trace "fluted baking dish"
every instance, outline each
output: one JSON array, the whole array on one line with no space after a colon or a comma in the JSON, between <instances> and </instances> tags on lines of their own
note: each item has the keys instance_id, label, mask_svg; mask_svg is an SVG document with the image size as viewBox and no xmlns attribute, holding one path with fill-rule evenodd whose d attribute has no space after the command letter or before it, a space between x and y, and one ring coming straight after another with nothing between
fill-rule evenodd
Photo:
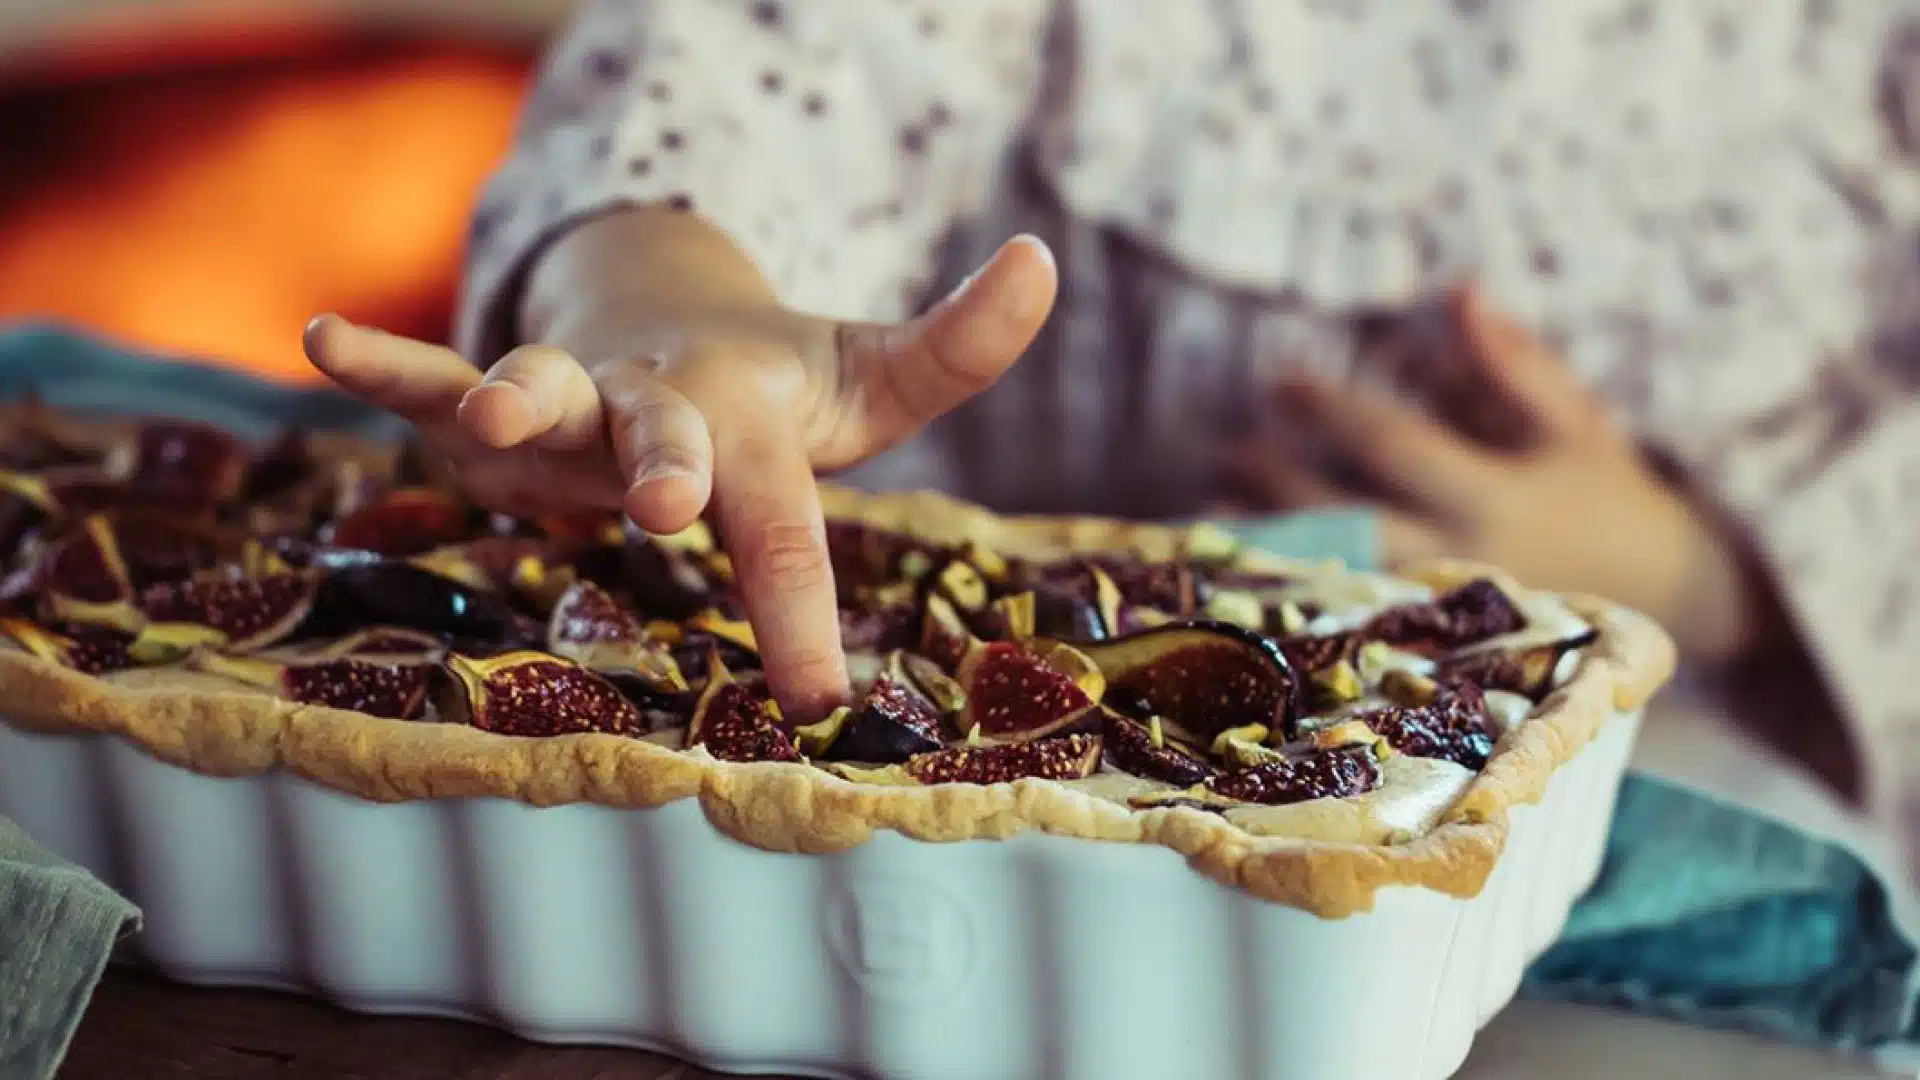
<instances>
[{"instance_id":1,"label":"fluted baking dish","mask_svg":"<svg viewBox=\"0 0 1920 1080\"><path fill-rule=\"evenodd\" d=\"M693 799L642 810L575 805L541 808L489 797L374 804L280 771L223 779L165 764L113 735L37 735L0 724L0 808L46 845L127 892L147 913L134 947L164 973L187 982L309 990L358 1011L475 1017L539 1040L655 1047L730 1071L967 1080L1039 1076L1098 1080L1235 1075L1273 1080L1438 1080L1457 1070L1480 1026L1512 998L1526 964L1549 944L1596 869L1638 716L1622 712L1551 778L1541 802L1512 809L1504 852L1475 896L1459 898L1421 887L1382 887L1371 911L1329 920L1206 879L1170 849L1038 835L936 845L885 832L848 851L813 856L759 851L717 832Z\"/></svg>"}]
</instances>

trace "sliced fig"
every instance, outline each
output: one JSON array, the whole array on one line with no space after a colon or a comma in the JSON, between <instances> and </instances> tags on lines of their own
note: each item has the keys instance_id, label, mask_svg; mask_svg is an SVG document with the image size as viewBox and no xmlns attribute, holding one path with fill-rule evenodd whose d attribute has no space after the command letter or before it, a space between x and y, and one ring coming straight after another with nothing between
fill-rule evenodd
<instances>
[{"instance_id":1,"label":"sliced fig","mask_svg":"<svg viewBox=\"0 0 1920 1080\"><path fill-rule=\"evenodd\" d=\"M1196 750L1166 735L1157 717L1143 722L1107 709L1101 711L1104 756L1108 764L1132 775L1185 786L1197 784L1217 774L1219 770Z\"/></svg>"},{"instance_id":2,"label":"sliced fig","mask_svg":"<svg viewBox=\"0 0 1920 1080\"><path fill-rule=\"evenodd\" d=\"M1380 641L1420 655L1435 656L1523 629L1527 618L1494 582L1477 578L1429 602L1398 605L1381 612L1369 621L1362 634L1368 639Z\"/></svg>"},{"instance_id":3,"label":"sliced fig","mask_svg":"<svg viewBox=\"0 0 1920 1080\"><path fill-rule=\"evenodd\" d=\"M371 555L364 559L342 560L325 574L317 623L333 633L369 625L397 626L459 640L466 646L479 643L509 651L541 645L545 627L527 625L503 598L412 565Z\"/></svg>"},{"instance_id":4,"label":"sliced fig","mask_svg":"<svg viewBox=\"0 0 1920 1080\"><path fill-rule=\"evenodd\" d=\"M1182 620L1115 639L1081 646L1085 653L1102 672L1119 709L1144 707L1208 742L1222 730L1259 723L1277 731L1287 731L1298 712L1299 685L1293 667L1271 639L1231 624L1200 620Z\"/></svg>"},{"instance_id":5,"label":"sliced fig","mask_svg":"<svg viewBox=\"0 0 1920 1080\"><path fill-rule=\"evenodd\" d=\"M163 622L149 622L141 628L126 648L133 663L149 666L175 663L199 649L221 647L228 644L227 634L212 627L187 623Z\"/></svg>"},{"instance_id":6,"label":"sliced fig","mask_svg":"<svg viewBox=\"0 0 1920 1080\"><path fill-rule=\"evenodd\" d=\"M1355 660L1365 640L1358 634L1339 633L1319 636L1298 635L1281 638L1277 645L1297 672L1309 673L1317 672L1342 662Z\"/></svg>"},{"instance_id":7,"label":"sliced fig","mask_svg":"<svg viewBox=\"0 0 1920 1080\"><path fill-rule=\"evenodd\" d=\"M476 530L469 506L443 491L430 488L402 488L388 493L342 517L323 532L323 539L332 545L366 550L389 556L415 556L465 539Z\"/></svg>"},{"instance_id":8,"label":"sliced fig","mask_svg":"<svg viewBox=\"0 0 1920 1080\"><path fill-rule=\"evenodd\" d=\"M280 574L224 580L193 580L158 584L140 592L134 604L151 622L190 624L214 629L225 635L230 649L241 653L266 647L290 637L312 613L318 592L318 577L310 571L292 571Z\"/></svg>"},{"instance_id":9,"label":"sliced fig","mask_svg":"<svg viewBox=\"0 0 1920 1080\"><path fill-rule=\"evenodd\" d=\"M417 719L423 716L435 667L429 663L391 664L344 658L307 663L284 664L253 657L233 656L202 650L189 657L188 667L251 684L293 701L361 712L372 716L403 720Z\"/></svg>"},{"instance_id":10,"label":"sliced fig","mask_svg":"<svg viewBox=\"0 0 1920 1080\"><path fill-rule=\"evenodd\" d=\"M1084 655L1063 645L1042 645L1046 653L1019 643L973 641L961 662L955 679L965 692L966 702L956 726L986 746L1043 739L1072 729L1086 719L1104 690L1104 679Z\"/></svg>"},{"instance_id":11,"label":"sliced fig","mask_svg":"<svg viewBox=\"0 0 1920 1080\"><path fill-rule=\"evenodd\" d=\"M923 784L953 783L994 784L1026 779L1081 780L1095 772L1101 759L1102 739L1098 734L1082 732L1058 737L997 746L957 746L910 757L901 768L904 773Z\"/></svg>"},{"instance_id":12,"label":"sliced fig","mask_svg":"<svg viewBox=\"0 0 1920 1080\"><path fill-rule=\"evenodd\" d=\"M970 629L951 604L937 592L926 596L922 628L918 651L947 670L955 670L963 660L974 638Z\"/></svg>"},{"instance_id":13,"label":"sliced fig","mask_svg":"<svg viewBox=\"0 0 1920 1080\"><path fill-rule=\"evenodd\" d=\"M364 628L329 642L317 652L321 659L356 659L387 663L438 663L446 652L441 641L432 635L406 628L373 626Z\"/></svg>"},{"instance_id":14,"label":"sliced fig","mask_svg":"<svg viewBox=\"0 0 1920 1080\"><path fill-rule=\"evenodd\" d=\"M860 610L840 609L839 620L843 647L849 651L884 652L910 645L916 641L920 627L920 612L911 604Z\"/></svg>"},{"instance_id":15,"label":"sliced fig","mask_svg":"<svg viewBox=\"0 0 1920 1080\"><path fill-rule=\"evenodd\" d=\"M57 633L28 620L8 617L0 619L0 631L33 656L91 675L103 674L132 666L127 646L130 639L125 634L96 628L81 628L71 635Z\"/></svg>"},{"instance_id":16,"label":"sliced fig","mask_svg":"<svg viewBox=\"0 0 1920 1080\"><path fill-rule=\"evenodd\" d=\"M1036 629L1039 634L1069 641L1106 639L1119 633L1125 599L1109 569L1110 563L1090 558L1082 558L1043 567L1035 587Z\"/></svg>"},{"instance_id":17,"label":"sliced fig","mask_svg":"<svg viewBox=\"0 0 1920 1080\"><path fill-rule=\"evenodd\" d=\"M964 688L930 659L902 649L889 654L886 672L898 681L911 686L929 701L938 713L945 717L951 717L963 712L967 701Z\"/></svg>"},{"instance_id":18,"label":"sliced fig","mask_svg":"<svg viewBox=\"0 0 1920 1080\"><path fill-rule=\"evenodd\" d=\"M132 606L133 586L113 528L105 515L93 514L84 519L78 528L54 543L41 559L38 572L47 617L54 622L104 626L130 632L143 620Z\"/></svg>"},{"instance_id":19,"label":"sliced fig","mask_svg":"<svg viewBox=\"0 0 1920 1080\"><path fill-rule=\"evenodd\" d=\"M237 564L244 552L244 537L203 520L149 508L127 507L107 513L133 586L140 590L158 583L179 581L216 568Z\"/></svg>"},{"instance_id":20,"label":"sliced fig","mask_svg":"<svg viewBox=\"0 0 1920 1080\"><path fill-rule=\"evenodd\" d=\"M882 674L870 687L825 756L838 760L875 763L901 763L914 755L940 749L944 744L940 731L941 716L933 704L915 688L889 674Z\"/></svg>"},{"instance_id":21,"label":"sliced fig","mask_svg":"<svg viewBox=\"0 0 1920 1080\"><path fill-rule=\"evenodd\" d=\"M442 715L497 734L527 737L542 737L591 732L631 735L646 733L646 717L612 683L570 661L541 652L519 650L481 659L453 653L446 658L445 670L451 678L443 682L435 701Z\"/></svg>"},{"instance_id":22,"label":"sliced fig","mask_svg":"<svg viewBox=\"0 0 1920 1080\"><path fill-rule=\"evenodd\" d=\"M1200 785L1203 792L1236 802L1266 805L1280 805L1322 798L1344 798L1364 794L1379 786L1381 775L1380 763L1372 749L1362 744L1329 748L1305 748L1284 753L1265 763L1211 778Z\"/></svg>"},{"instance_id":23,"label":"sliced fig","mask_svg":"<svg viewBox=\"0 0 1920 1080\"><path fill-rule=\"evenodd\" d=\"M630 593L638 610L649 616L677 620L685 619L712 603L716 590L705 574L685 553L669 549L656 542L630 542L621 550L617 577L621 590Z\"/></svg>"},{"instance_id":24,"label":"sliced fig","mask_svg":"<svg viewBox=\"0 0 1920 1080\"><path fill-rule=\"evenodd\" d=\"M1538 702L1555 688L1562 663L1568 655L1598 639L1596 631L1576 637L1513 651L1491 649L1469 652L1439 661L1437 674L1442 682L1473 682L1484 690L1514 693Z\"/></svg>"},{"instance_id":25,"label":"sliced fig","mask_svg":"<svg viewBox=\"0 0 1920 1080\"><path fill-rule=\"evenodd\" d=\"M777 706L763 690L743 684L733 678L717 655L709 657L707 682L699 698L685 736L686 747L704 746L711 755L722 760L741 762L764 761L798 761L802 758L791 736L781 725Z\"/></svg>"},{"instance_id":26,"label":"sliced fig","mask_svg":"<svg viewBox=\"0 0 1920 1080\"><path fill-rule=\"evenodd\" d=\"M142 424L136 436L130 487L141 494L142 500L182 507L208 508L232 499L239 491L245 477L248 455L240 441L220 430L204 425L180 421L149 421Z\"/></svg>"},{"instance_id":27,"label":"sliced fig","mask_svg":"<svg viewBox=\"0 0 1920 1080\"><path fill-rule=\"evenodd\" d=\"M1491 756L1497 732L1480 687L1470 682L1445 687L1429 704L1414 707L1390 706L1365 712L1359 718L1398 752L1413 756L1447 760L1476 771L1484 767Z\"/></svg>"},{"instance_id":28,"label":"sliced fig","mask_svg":"<svg viewBox=\"0 0 1920 1080\"><path fill-rule=\"evenodd\" d=\"M288 429L254 451L247 461L239 498L241 502L251 505L271 502L285 498L310 479L316 470L316 463L307 435L298 429Z\"/></svg>"},{"instance_id":29,"label":"sliced fig","mask_svg":"<svg viewBox=\"0 0 1920 1080\"><path fill-rule=\"evenodd\" d=\"M827 543L836 586L843 604L854 604L858 589L883 585L904 579L917 579L931 569L932 546L907 535L882 529L862 522L837 520L826 523ZM904 564L910 555L918 555L922 565L918 574L907 574Z\"/></svg>"},{"instance_id":30,"label":"sliced fig","mask_svg":"<svg viewBox=\"0 0 1920 1080\"><path fill-rule=\"evenodd\" d=\"M549 619L547 634L548 649L607 676L618 675L631 678L654 694L683 694L690 688L666 643L650 639L641 624L601 587L589 581L577 581L559 598Z\"/></svg>"}]
</instances>

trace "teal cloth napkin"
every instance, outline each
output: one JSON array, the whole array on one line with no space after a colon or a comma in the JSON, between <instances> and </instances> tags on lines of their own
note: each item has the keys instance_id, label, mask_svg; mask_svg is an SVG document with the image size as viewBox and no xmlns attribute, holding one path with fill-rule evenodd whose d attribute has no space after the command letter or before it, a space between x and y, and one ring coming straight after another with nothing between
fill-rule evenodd
<instances>
[{"instance_id":1,"label":"teal cloth napkin","mask_svg":"<svg viewBox=\"0 0 1920 1080\"><path fill-rule=\"evenodd\" d=\"M1610 1005L1709 1025L1739 1027L1830 1049L1879 1051L1894 1061L1920 1045L1914 997L1915 950L1889 917L1886 885L1853 853L1777 822L1649 777L1630 774L1622 788L1601 874L1593 889L1575 908L1562 940L1532 967L1523 990L1528 995ZM0 1078L50 1076L114 941L138 919L132 907L88 875L32 848L11 825L0 826ZM260 437L291 421L382 437L399 435L402 425L335 393L270 386L224 370L183 363L159 364L51 326L0 331L0 398L34 391L56 406L191 417ZM1358 568L1379 567L1378 529L1368 514L1344 512L1220 523L1252 545L1305 559L1339 558Z\"/></svg>"},{"instance_id":2,"label":"teal cloth napkin","mask_svg":"<svg viewBox=\"0 0 1920 1080\"><path fill-rule=\"evenodd\" d=\"M117 940L138 927L139 914L133 905L86 872L39 849L17 826L0 817L0 1077L34 1080L50 1075L62 1057Z\"/></svg>"}]
</instances>

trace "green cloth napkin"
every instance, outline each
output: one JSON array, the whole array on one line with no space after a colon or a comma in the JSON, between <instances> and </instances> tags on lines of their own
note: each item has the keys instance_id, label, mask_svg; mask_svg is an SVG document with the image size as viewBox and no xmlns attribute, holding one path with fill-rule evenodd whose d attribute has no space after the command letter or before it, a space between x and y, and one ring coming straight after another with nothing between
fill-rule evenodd
<instances>
[{"instance_id":1,"label":"green cloth napkin","mask_svg":"<svg viewBox=\"0 0 1920 1080\"><path fill-rule=\"evenodd\" d=\"M39 1080L53 1076L117 941L139 927L138 909L88 873L38 848L16 825L0 817L0 1079Z\"/></svg>"}]
</instances>

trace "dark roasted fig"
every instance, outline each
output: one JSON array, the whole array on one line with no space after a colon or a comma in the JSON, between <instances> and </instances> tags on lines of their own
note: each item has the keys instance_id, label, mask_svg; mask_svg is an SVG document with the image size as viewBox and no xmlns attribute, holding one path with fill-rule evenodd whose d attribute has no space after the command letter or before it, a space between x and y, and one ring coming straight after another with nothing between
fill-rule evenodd
<instances>
[{"instance_id":1,"label":"dark roasted fig","mask_svg":"<svg viewBox=\"0 0 1920 1080\"><path fill-rule=\"evenodd\" d=\"M128 652L129 637L121 632L94 628L81 628L71 635L60 634L25 619L0 618L0 631L32 655L92 676L130 667L133 662Z\"/></svg>"},{"instance_id":2,"label":"dark roasted fig","mask_svg":"<svg viewBox=\"0 0 1920 1080\"><path fill-rule=\"evenodd\" d=\"M843 604L853 605L858 590L889 584L901 580L916 580L933 568L933 546L910 536L857 521L836 520L828 522L826 528L828 548L836 586ZM910 559L923 565L908 566Z\"/></svg>"},{"instance_id":3,"label":"dark roasted fig","mask_svg":"<svg viewBox=\"0 0 1920 1080\"><path fill-rule=\"evenodd\" d=\"M488 731L512 736L539 737L591 732L631 735L646 733L646 717L610 682L570 661L539 652L521 650L482 659L455 654L446 658L445 671L452 677L443 683L435 702L443 716Z\"/></svg>"},{"instance_id":4,"label":"dark roasted fig","mask_svg":"<svg viewBox=\"0 0 1920 1080\"><path fill-rule=\"evenodd\" d=\"M1362 634L1366 639L1381 641L1420 655L1436 656L1525 628L1527 618L1494 582L1477 578L1429 602L1396 605L1381 612L1369 621Z\"/></svg>"},{"instance_id":5,"label":"dark roasted fig","mask_svg":"<svg viewBox=\"0 0 1920 1080\"><path fill-rule=\"evenodd\" d=\"M940 749L944 744L940 731L941 715L931 701L912 686L884 673L872 685L824 756L837 760L879 763L903 762L913 755Z\"/></svg>"},{"instance_id":6,"label":"dark roasted fig","mask_svg":"<svg viewBox=\"0 0 1920 1080\"><path fill-rule=\"evenodd\" d=\"M353 511L324 530L321 538L331 545L371 551L388 556L414 556L463 540L475 531L474 515L468 506L450 495L428 487L394 490Z\"/></svg>"},{"instance_id":7,"label":"dark roasted fig","mask_svg":"<svg viewBox=\"0 0 1920 1080\"><path fill-rule=\"evenodd\" d=\"M1597 640L1597 632L1590 631L1581 636L1513 651L1490 649L1461 654L1440 660L1437 675L1443 682L1471 682L1486 690L1499 690L1521 695L1538 702L1557 686L1561 666L1567 655Z\"/></svg>"},{"instance_id":8,"label":"dark roasted fig","mask_svg":"<svg viewBox=\"0 0 1920 1080\"><path fill-rule=\"evenodd\" d=\"M1145 723L1104 708L1101 715L1104 753L1106 761L1114 767L1137 776L1185 786L1197 784L1217 774L1218 770L1200 752L1167 735L1157 716Z\"/></svg>"},{"instance_id":9,"label":"dark roasted fig","mask_svg":"<svg viewBox=\"0 0 1920 1080\"><path fill-rule=\"evenodd\" d=\"M630 593L638 610L651 617L679 620L689 617L712 603L715 589L707 577L684 552L673 550L651 541L629 542L622 550L617 580L623 591Z\"/></svg>"},{"instance_id":10,"label":"dark roasted fig","mask_svg":"<svg viewBox=\"0 0 1920 1080\"><path fill-rule=\"evenodd\" d=\"M112 526L106 516L97 514L86 517L79 527L55 542L41 559L38 573L47 618L53 622L105 626L129 632L137 629L143 619L132 606L133 585Z\"/></svg>"},{"instance_id":11,"label":"dark roasted fig","mask_svg":"<svg viewBox=\"0 0 1920 1080\"><path fill-rule=\"evenodd\" d=\"M1355 660L1364 641L1360 635L1344 633L1314 636L1300 635L1281 638L1277 644L1297 672L1308 673L1317 672L1341 662Z\"/></svg>"},{"instance_id":12,"label":"dark roasted fig","mask_svg":"<svg viewBox=\"0 0 1920 1080\"><path fill-rule=\"evenodd\" d=\"M446 652L439 637L406 628L373 626L364 628L329 642L317 652L322 659L341 659L350 658L386 663L438 663Z\"/></svg>"},{"instance_id":13,"label":"dark roasted fig","mask_svg":"<svg viewBox=\"0 0 1920 1080\"><path fill-rule=\"evenodd\" d=\"M411 564L477 589L508 592L523 584L539 585L548 571L546 544L537 538L516 536L488 536L442 546L406 558Z\"/></svg>"},{"instance_id":14,"label":"dark roasted fig","mask_svg":"<svg viewBox=\"0 0 1920 1080\"><path fill-rule=\"evenodd\" d=\"M548 650L575 660L603 675L629 677L654 694L683 694L690 688L666 643L650 639L638 621L599 586L589 581L575 582L556 602L547 627Z\"/></svg>"},{"instance_id":15,"label":"dark roasted fig","mask_svg":"<svg viewBox=\"0 0 1920 1080\"><path fill-rule=\"evenodd\" d=\"M1298 681L1285 656L1270 639L1231 624L1187 619L1108 641L1088 644L1081 647L1104 674L1116 708L1125 711L1142 706L1205 741L1224 730L1258 723L1278 731L1287 731L1298 710Z\"/></svg>"},{"instance_id":16,"label":"dark roasted fig","mask_svg":"<svg viewBox=\"0 0 1920 1080\"><path fill-rule=\"evenodd\" d=\"M149 421L142 424L136 436L132 471L128 486L141 494L141 501L184 508L206 509L230 500L239 492L246 473L247 454L243 445L232 436L209 426L179 421Z\"/></svg>"},{"instance_id":17,"label":"dark roasted fig","mask_svg":"<svg viewBox=\"0 0 1920 1080\"><path fill-rule=\"evenodd\" d=\"M1229 800L1265 805L1280 805L1320 798L1341 798L1361 795L1378 787L1381 779L1380 761L1371 748L1362 744L1327 748L1303 748L1297 751L1289 750L1260 765L1217 776L1204 782L1201 790Z\"/></svg>"},{"instance_id":18,"label":"dark roasted fig","mask_svg":"<svg viewBox=\"0 0 1920 1080\"><path fill-rule=\"evenodd\" d=\"M244 551L245 539L236 533L201 520L149 508L131 507L108 512L118 546L134 587L139 590L158 583L179 581L216 568L238 564Z\"/></svg>"},{"instance_id":19,"label":"dark roasted fig","mask_svg":"<svg viewBox=\"0 0 1920 1080\"><path fill-rule=\"evenodd\" d=\"M503 598L412 565L375 557L373 561L344 562L325 575L320 608L315 621L334 631L370 625L398 626L461 640L464 644L483 643L509 649L538 647L545 627L528 626Z\"/></svg>"},{"instance_id":20,"label":"dark roasted fig","mask_svg":"<svg viewBox=\"0 0 1920 1080\"><path fill-rule=\"evenodd\" d=\"M1126 601L1107 564L1092 558L1082 558L1043 567L1035 591L1035 611L1036 633L1071 641L1106 639L1116 635L1122 623L1122 610Z\"/></svg>"},{"instance_id":21,"label":"dark roasted fig","mask_svg":"<svg viewBox=\"0 0 1920 1080\"><path fill-rule=\"evenodd\" d=\"M305 432L290 428L254 451L247 461L239 498L242 503L252 505L272 502L285 498L311 478L317 467Z\"/></svg>"},{"instance_id":22,"label":"dark roasted fig","mask_svg":"<svg viewBox=\"0 0 1920 1080\"><path fill-rule=\"evenodd\" d=\"M849 651L884 652L914 644L920 629L920 613L912 604L864 610L840 609L839 620L843 647Z\"/></svg>"},{"instance_id":23,"label":"dark roasted fig","mask_svg":"<svg viewBox=\"0 0 1920 1080\"><path fill-rule=\"evenodd\" d=\"M240 657L199 650L187 662L191 668L254 685L292 701L361 712L378 717L403 720L419 719L424 711L435 667L429 663L390 664L345 658L306 663L284 664L253 657Z\"/></svg>"},{"instance_id":24,"label":"dark roasted fig","mask_svg":"<svg viewBox=\"0 0 1920 1080\"><path fill-rule=\"evenodd\" d=\"M1492 753L1496 738L1494 725L1480 687L1472 683L1462 683L1444 687L1430 703L1417 707L1389 706L1363 713L1360 718L1398 752L1413 756L1447 760L1477 771L1486 765Z\"/></svg>"},{"instance_id":25,"label":"dark roasted fig","mask_svg":"<svg viewBox=\"0 0 1920 1080\"><path fill-rule=\"evenodd\" d=\"M317 576L308 571L223 580L193 580L158 584L140 592L134 604L151 623L182 623L211 628L225 635L228 648L238 652L254 651L286 639L303 624L313 609L318 589Z\"/></svg>"},{"instance_id":26,"label":"dark roasted fig","mask_svg":"<svg viewBox=\"0 0 1920 1080\"><path fill-rule=\"evenodd\" d=\"M1357 797L1377 788L1381 781L1380 758L1373 744L1358 742L1332 745L1298 744L1277 751L1263 750L1258 763L1214 776L1191 788L1130 798L1130 805L1140 809L1182 806L1218 812L1244 805L1283 805L1323 798Z\"/></svg>"},{"instance_id":27,"label":"dark roasted fig","mask_svg":"<svg viewBox=\"0 0 1920 1080\"><path fill-rule=\"evenodd\" d=\"M708 675L685 736L686 747L704 746L711 755L722 760L741 762L760 761L799 761L802 757L788 732L781 725L777 706L763 690L743 684L733 678L717 655L708 657Z\"/></svg>"},{"instance_id":28,"label":"dark roasted fig","mask_svg":"<svg viewBox=\"0 0 1920 1080\"><path fill-rule=\"evenodd\" d=\"M1099 766L1103 743L1100 735L1082 732L1059 737L999 746L957 746L914 756L900 767L904 773L923 784L954 783L991 784L1028 779L1074 780L1090 776Z\"/></svg>"},{"instance_id":29,"label":"dark roasted fig","mask_svg":"<svg viewBox=\"0 0 1920 1080\"><path fill-rule=\"evenodd\" d=\"M959 731L983 745L1031 741L1061 733L1082 724L1106 688L1100 672L1081 652L1057 643L1044 643L1031 647L1018 642L972 642L955 675L967 698L956 724Z\"/></svg>"},{"instance_id":30,"label":"dark roasted fig","mask_svg":"<svg viewBox=\"0 0 1920 1080\"><path fill-rule=\"evenodd\" d=\"M1060 640L1079 642L1100 640L1108 636L1106 623L1098 606L1090 599L1084 599L1072 592L1042 584L1030 592L1032 607L1032 633Z\"/></svg>"},{"instance_id":31,"label":"dark roasted fig","mask_svg":"<svg viewBox=\"0 0 1920 1080\"><path fill-rule=\"evenodd\" d=\"M947 670L955 670L965 656L974 638L970 629L950 603L938 593L931 593L926 596L918 651Z\"/></svg>"}]
</instances>

